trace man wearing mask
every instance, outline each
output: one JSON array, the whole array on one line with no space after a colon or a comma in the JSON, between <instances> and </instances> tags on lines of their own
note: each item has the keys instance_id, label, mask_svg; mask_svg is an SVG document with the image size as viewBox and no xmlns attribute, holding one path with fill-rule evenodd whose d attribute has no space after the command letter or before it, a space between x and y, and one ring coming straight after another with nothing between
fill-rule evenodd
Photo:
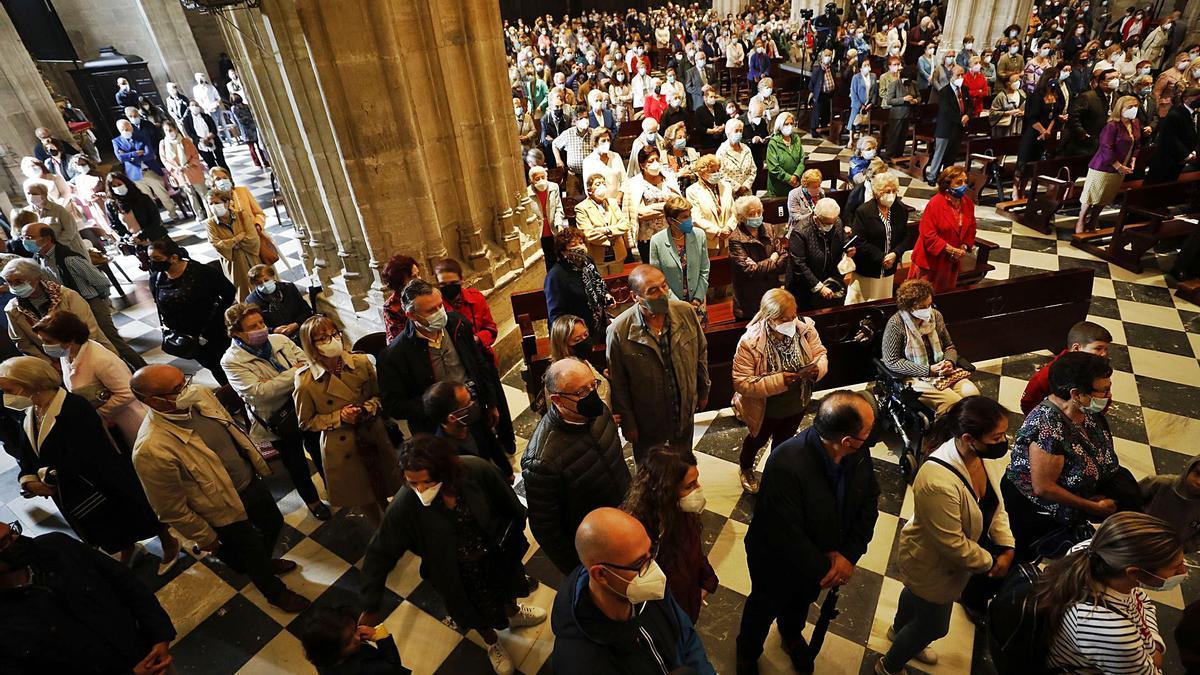
<instances>
[{"instance_id":1,"label":"man wearing mask","mask_svg":"<svg viewBox=\"0 0 1200 675\"><path fill-rule=\"evenodd\" d=\"M756 166L760 167L764 166L767 147L771 134L769 121L765 117L765 106L761 101L751 100L746 113L741 118L744 124L743 139L750 148L755 161Z\"/></svg>"},{"instance_id":2,"label":"man wearing mask","mask_svg":"<svg viewBox=\"0 0 1200 675\"><path fill-rule=\"evenodd\" d=\"M821 53L818 61L813 67L810 82L811 102L812 110L811 114L809 132L815 136L818 128L828 119L830 103L836 86L834 80L833 51L826 49Z\"/></svg>"},{"instance_id":3,"label":"man wearing mask","mask_svg":"<svg viewBox=\"0 0 1200 675\"><path fill-rule=\"evenodd\" d=\"M737 643L737 674L757 675L757 663L772 621L777 621L784 648L797 672L812 673L814 657L802 635L809 606L822 591L847 584L873 536L880 492L868 446L874 423L874 409L857 393L840 389L820 401L812 426L774 450L767 461L745 544L752 589L744 608Z\"/></svg>"},{"instance_id":4,"label":"man wearing mask","mask_svg":"<svg viewBox=\"0 0 1200 675\"><path fill-rule=\"evenodd\" d=\"M157 149L162 138L162 132L153 122L145 120L139 108L130 106L124 109L125 118L133 125L134 137L144 141L148 147L155 149L157 155Z\"/></svg>"},{"instance_id":5,"label":"man wearing mask","mask_svg":"<svg viewBox=\"0 0 1200 675\"><path fill-rule=\"evenodd\" d=\"M80 152L74 145L63 140L52 136L52 132L48 128L42 127L35 128L35 135L37 142L33 148L33 154L37 160L43 162L51 158L50 147L57 147L61 153L65 153L69 157L73 157ZM70 176L63 175L64 179L70 180Z\"/></svg>"},{"instance_id":6,"label":"man wearing mask","mask_svg":"<svg viewBox=\"0 0 1200 675\"><path fill-rule=\"evenodd\" d=\"M622 453L622 442L612 414L599 396L596 379L587 364L577 358L564 358L550 364L545 376L547 411L533 432L521 460L531 530L541 549L563 574L568 574L580 564L573 542L577 528L588 513L600 507L619 507L630 484L630 474ZM584 341L580 356L591 349L591 342Z\"/></svg>"},{"instance_id":7,"label":"man wearing mask","mask_svg":"<svg viewBox=\"0 0 1200 675\"><path fill-rule=\"evenodd\" d=\"M1172 106L1166 116L1160 121L1158 131L1158 148L1149 161L1145 183L1156 183L1171 182L1177 180L1185 164L1196 161L1198 145L1197 113L1200 109L1200 87L1192 86L1184 91L1179 101ZM1197 239L1194 234L1189 241Z\"/></svg>"},{"instance_id":8,"label":"man wearing mask","mask_svg":"<svg viewBox=\"0 0 1200 675\"><path fill-rule=\"evenodd\" d=\"M932 184L942 169L954 164L959 151L964 130L969 121L969 113L972 108L970 96L963 84L964 80L964 68L956 65L950 69L951 77L949 84L938 93L939 108L935 130L935 146L933 156L925 170L924 177L926 182Z\"/></svg>"},{"instance_id":9,"label":"man wearing mask","mask_svg":"<svg viewBox=\"0 0 1200 675\"><path fill-rule=\"evenodd\" d=\"M466 383L481 408L487 424L496 432L506 453L513 454L515 445L510 423L501 427L498 397L504 395L498 376L476 340L472 325L461 314L445 311L441 291L420 279L413 279L399 294L408 321L402 333L391 342L378 359L379 382L384 411L395 420L406 419L413 433L434 433L439 424L426 415L422 395L436 382L452 380Z\"/></svg>"},{"instance_id":10,"label":"man wearing mask","mask_svg":"<svg viewBox=\"0 0 1200 675\"><path fill-rule=\"evenodd\" d=\"M426 415L438 425L434 435L450 442L460 455L472 455L493 463L510 485L514 478L513 468L508 456L504 451L495 432L485 420L482 407L476 402L469 388L461 381L443 380L432 385L421 397Z\"/></svg>"},{"instance_id":11,"label":"man wearing mask","mask_svg":"<svg viewBox=\"0 0 1200 675\"><path fill-rule=\"evenodd\" d=\"M219 91L209 80L208 76L202 73L195 73L195 85L193 89L193 101L200 105L204 113L208 114L215 120L217 125L221 125L220 132L223 138L225 134L223 124L222 105Z\"/></svg>"},{"instance_id":12,"label":"man wearing mask","mask_svg":"<svg viewBox=\"0 0 1200 675\"><path fill-rule=\"evenodd\" d=\"M548 168L554 168L559 165L555 163L552 145L558 136L569 129L571 125L571 111L563 102L561 92L550 92L548 109L541 119L541 131L540 146L546 159Z\"/></svg>"},{"instance_id":13,"label":"man wearing mask","mask_svg":"<svg viewBox=\"0 0 1200 675\"><path fill-rule=\"evenodd\" d=\"M4 598L4 612L0 614L0 649L11 672L113 672L154 675L170 672L169 644L177 635L171 621L153 593L124 565L64 533L54 532L34 537L22 536L19 520L11 524L0 523L0 593Z\"/></svg>"},{"instance_id":14,"label":"man wearing mask","mask_svg":"<svg viewBox=\"0 0 1200 675\"><path fill-rule=\"evenodd\" d=\"M666 576L655 560L650 539L641 523L633 517L614 508L600 508L587 515L574 537L574 544L582 564L567 576L559 588L552 611L555 640L551 661L553 671L559 673L691 673L697 675L716 675L698 634L688 616L666 590Z\"/></svg>"},{"instance_id":15,"label":"man wearing mask","mask_svg":"<svg viewBox=\"0 0 1200 675\"><path fill-rule=\"evenodd\" d=\"M229 171L223 152L223 143L219 134L217 123L213 116L203 110L199 101L191 101L188 106L187 112L182 122L184 131L196 146L201 158L209 169L219 166Z\"/></svg>"},{"instance_id":16,"label":"man wearing mask","mask_svg":"<svg viewBox=\"0 0 1200 675\"><path fill-rule=\"evenodd\" d=\"M163 168L157 157L157 149L151 146L145 137L137 135L131 122L126 119L121 119L115 124L119 134L111 140L116 158L122 162L125 174L145 192L158 200L169 212L169 218L173 221L179 216L176 204L168 192L163 180Z\"/></svg>"},{"instance_id":17,"label":"man wearing mask","mask_svg":"<svg viewBox=\"0 0 1200 675\"><path fill-rule=\"evenodd\" d=\"M158 364L139 369L131 378L130 387L136 397L150 409L134 447L131 460L157 517L197 544L201 550L214 554L232 568L247 575L270 604L288 612L299 612L309 607L310 601L287 588L277 577L297 568L295 561L270 558L283 524L283 516L262 478L272 473L252 440L240 430L211 390L191 384L191 378L172 365Z\"/></svg>"},{"instance_id":18,"label":"man wearing mask","mask_svg":"<svg viewBox=\"0 0 1200 675\"><path fill-rule=\"evenodd\" d=\"M704 106L704 90L711 82L715 82L715 72L708 63L705 53L701 51L696 54L694 66L686 72L685 87L690 100L690 109L695 110Z\"/></svg>"},{"instance_id":19,"label":"man wearing mask","mask_svg":"<svg viewBox=\"0 0 1200 675\"><path fill-rule=\"evenodd\" d=\"M642 461L651 446L666 443L683 453L692 453L694 413L706 408L710 385L707 356L707 342L693 305L673 298L663 272L643 263L630 272L628 281L635 303L615 319L608 328L607 349L614 412L620 417L623 435L632 443L635 461Z\"/></svg>"},{"instance_id":20,"label":"man wearing mask","mask_svg":"<svg viewBox=\"0 0 1200 675\"><path fill-rule=\"evenodd\" d=\"M1100 132L1108 121L1108 117L1113 105L1115 92L1121 83L1117 70L1109 68L1094 73L1092 88L1076 96L1070 107L1069 118L1066 125L1066 139L1061 152L1061 156L1093 155L1098 148Z\"/></svg>"},{"instance_id":21,"label":"man wearing mask","mask_svg":"<svg viewBox=\"0 0 1200 675\"><path fill-rule=\"evenodd\" d=\"M589 130L590 124L585 106L578 106L575 111L573 128L565 131L556 138L552 145L556 162L567 169L564 188L568 195L582 194L582 167L584 159L592 152L593 148Z\"/></svg>"},{"instance_id":22,"label":"man wearing mask","mask_svg":"<svg viewBox=\"0 0 1200 675\"><path fill-rule=\"evenodd\" d=\"M122 76L117 79L118 90L115 96L116 104L122 108L129 107L136 107L140 98L140 94L132 88L128 80Z\"/></svg>"},{"instance_id":23,"label":"man wearing mask","mask_svg":"<svg viewBox=\"0 0 1200 675\"><path fill-rule=\"evenodd\" d=\"M181 93L177 84L169 81L166 85L168 93L166 104L167 112L178 124L182 124L187 113L190 100L186 96Z\"/></svg>"}]
</instances>

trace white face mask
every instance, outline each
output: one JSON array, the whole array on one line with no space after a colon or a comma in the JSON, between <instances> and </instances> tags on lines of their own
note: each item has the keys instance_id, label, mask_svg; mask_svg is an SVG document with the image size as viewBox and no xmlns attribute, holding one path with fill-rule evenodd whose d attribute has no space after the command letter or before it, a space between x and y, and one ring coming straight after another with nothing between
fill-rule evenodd
<instances>
[{"instance_id":1,"label":"white face mask","mask_svg":"<svg viewBox=\"0 0 1200 675\"><path fill-rule=\"evenodd\" d=\"M645 172L652 176L656 176L660 174L661 169L660 165L656 162L652 162L645 166Z\"/></svg>"},{"instance_id":2,"label":"white face mask","mask_svg":"<svg viewBox=\"0 0 1200 675\"><path fill-rule=\"evenodd\" d=\"M964 81L962 77L959 77L954 79L952 83L955 88L961 88L963 81Z\"/></svg>"},{"instance_id":3,"label":"white face mask","mask_svg":"<svg viewBox=\"0 0 1200 675\"><path fill-rule=\"evenodd\" d=\"M1136 106L1134 106L1124 110L1122 114L1123 117L1128 120L1132 120L1136 118L1140 109Z\"/></svg>"},{"instance_id":4,"label":"white face mask","mask_svg":"<svg viewBox=\"0 0 1200 675\"><path fill-rule=\"evenodd\" d=\"M892 193L886 193L876 197L880 204L886 208L890 208L893 204L895 200L896 195Z\"/></svg>"},{"instance_id":5,"label":"white face mask","mask_svg":"<svg viewBox=\"0 0 1200 675\"><path fill-rule=\"evenodd\" d=\"M340 356L343 352L343 345L340 339L335 339L323 344L317 345L317 351L323 356L327 358L334 358Z\"/></svg>"},{"instance_id":6,"label":"white face mask","mask_svg":"<svg viewBox=\"0 0 1200 675\"><path fill-rule=\"evenodd\" d=\"M684 497L679 500L679 506L681 510L687 513L702 513L706 505L706 500L701 487L697 488Z\"/></svg>"},{"instance_id":7,"label":"white face mask","mask_svg":"<svg viewBox=\"0 0 1200 675\"><path fill-rule=\"evenodd\" d=\"M793 125L787 124L782 126L781 132L784 137L790 137L793 132Z\"/></svg>"},{"instance_id":8,"label":"white face mask","mask_svg":"<svg viewBox=\"0 0 1200 675\"><path fill-rule=\"evenodd\" d=\"M596 148L601 154L609 152L610 146L610 142L606 141L602 141L597 144Z\"/></svg>"},{"instance_id":9,"label":"white face mask","mask_svg":"<svg viewBox=\"0 0 1200 675\"><path fill-rule=\"evenodd\" d=\"M1157 592L1167 592L1176 588L1188 577L1188 572L1174 575L1165 579L1143 569L1144 573L1157 579L1163 580L1163 585L1156 587L1139 582L1139 586L1144 589Z\"/></svg>"},{"instance_id":10,"label":"white face mask","mask_svg":"<svg viewBox=\"0 0 1200 675\"><path fill-rule=\"evenodd\" d=\"M648 568L644 574L636 576L628 583L625 593L620 593L610 586L614 593L623 597L632 604L639 604L650 601L660 600L665 596L667 579L665 574L656 562L652 560ZM606 567L612 575L625 579L611 569Z\"/></svg>"},{"instance_id":11,"label":"white face mask","mask_svg":"<svg viewBox=\"0 0 1200 675\"><path fill-rule=\"evenodd\" d=\"M228 208L222 203L210 204L210 212L214 217L221 218L228 215Z\"/></svg>"},{"instance_id":12,"label":"white face mask","mask_svg":"<svg viewBox=\"0 0 1200 675\"><path fill-rule=\"evenodd\" d=\"M427 507L432 505L437 496L438 495L443 484L442 483L438 483L429 487L423 491L415 491L422 505Z\"/></svg>"},{"instance_id":13,"label":"white face mask","mask_svg":"<svg viewBox=\"0 0 1200 675\"><path fill-rule=\"evenodd\" d=\"M589 127L589 122L585 117L576 122L576 128L581 132L586 132Z\"/></svg>"},{"instance_id":14,"label":"white face mask","mask_svg":"<svg viewBox=\"0 0 1200 675\"><path fill-rule=\"evenodd\" d=\"M544 178L542 179L535 180L533 184L535 189L539 192L543 192L547 189L548 185L548 180Z\"/></svg>"},{"instance_id":15,"label":"white face mask","mask_svg":"<svg viewBox=\"0 0 1200 675\"><path fill-rule=\"evenodd\" d=\"M196 385L188 385L182 389L176 397L175 403L177 411L187 411L198 403L201 397L200 392Z\"/></svg>"},{"instance_id":16,"label":"white face mask","mask_svg":"<svg viewBox=\"0 0 1200 675\"><path fill-rule=\"evenodd\" d=\"M795 337L796 333L796 325L794 320L771 326L777 332L788 337Z\"/></svg>"},{"instance_id":17,"label":"white face mask","mask_svg":"<svg viewBox=\"0 0 1200 675\"><path fill-rule=\"evenodd\" d=\"M932 317L932 307L929 308L915 309L911 312L912 316L922 321L929 321Z\"/></svg>"},{"instance_id":18,"label":"white face mask","mask_svg":"<svg viewBox=\"0 0 1200 675\"><path fill-rule=\"evenodd\" d=\"M760 91L762 97L766 98L771 96L773 89L770 87L763 87Z\"/></svg>"},{"instance_id":19,"label":"white face mask","mask_svg":"<svg viewBox=\"0 0 1200 675\"><path fill-rule=\"evenodd\" d=\"M874 158L876 154L876 149L867 149L862 152L862 157L867 160Z\"/></svg>"},{"instance_id":20,"label":"white face mask","mask_svg":"<svg viewBox=\"0 0 1200 675\"><path fill-rule=\"evenodd\" d=\"M4 406L12 410L21 411L26 410L34 405L31 400L27 396L4 393L3 398Z\"/></svg>"}]
</instances>

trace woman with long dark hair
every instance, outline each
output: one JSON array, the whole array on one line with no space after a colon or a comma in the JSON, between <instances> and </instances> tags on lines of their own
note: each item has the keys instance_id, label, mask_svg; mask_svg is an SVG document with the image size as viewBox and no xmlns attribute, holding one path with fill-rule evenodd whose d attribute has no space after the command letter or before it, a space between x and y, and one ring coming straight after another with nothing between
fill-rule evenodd
<instances>
[{"instance_id":1,"label":"woman with long dark hair","mask_svg":"<svg viewBox=\"0 0 1200 675\"><path fill-rule=\"evenodd\" d=\"M664 445L650 449L633 480L622 508L641 522L650 536L656 560L667 576L669 590L676 601L695 623L705 598L718 588L718 578L702 549L700 515L704 510L705 502L694 455L678 453Z\"/></svg>"},{"instance_id":2,"label":"woman with long dark hair","mask_svg":"<svg viewBox=\"0 0 1200 675\"><path fill-rule=\"evenodd\" d=\"M1177 587L1187 576L1188 568L1176 531L1158 519L1138 512L1123 512L1107 517L1090 540L1078 544L1065 556L1047 565L1032 592L1039 618L1039 633L1048 643L1047 668L1060 672L1160 673L1166 643L1158 631L1155 605L1144 590L1167 591Z\"/></svg>"},{"instance_id":3,"label":"woman with long dark hair","mask_svg":"<svg viewBox=\"0 0 1200 675\"><path fill-rule=\"evenodd\" d=\"M146 250L150 243L161 239L170 240L169 235L162 222L158 204L121 171L112 171L105 177L106 193L109 198L105 204L110 224L113 230L123 237L129 237L135 248L135 253L143 265L143 269L147 269Z\"/></svg>"}]
</instances>

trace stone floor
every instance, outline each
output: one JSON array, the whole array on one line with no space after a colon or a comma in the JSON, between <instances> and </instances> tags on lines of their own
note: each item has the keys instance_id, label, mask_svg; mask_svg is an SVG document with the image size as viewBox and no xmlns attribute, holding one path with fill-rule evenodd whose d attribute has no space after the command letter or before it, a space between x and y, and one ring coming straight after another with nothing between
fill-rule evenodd
<instances>
[{"instance_id":1,"label":"stone floor","mask_svg":"<svg viewBox=\"0 0 1200 675\"><path fill-rule=\"evenodd\" d=\"M999 244L988 279L1003 279L1050 270L1089 266L1096 272L1090 318L1107 327L1115 338L1110 354L1115 370L1110 422L1121 460L1137 477L1176 472L1196 449L1200 430L1200 308L1174 297L1162 272L1170 258L1151 260L1146 273L1135 275L1070 248L1064 223L1056 236L1039 234L996 217L992 208L980 207L980 235ZM167 578L154 577L159 551L152 542L134 570L156 592L180 634L172 649L179 673L311 673L296 636L306 617L276 612L248 582L211 557L200 560L190 555ZM741 492L735 458L745 431L729 409L697 416L694 445L708 502L703 518L705 547L722 585L702 613L698 627L717 672L733 673L734 643L743 602L750 589L743 542L755 500ZM872 450L883 492L874 540L841 598L842 615L833 623L817 665L817 673L868 673L888 643L885 637L901 587L894 563L897 534L911 514L912 500L893 454L883 442ZM301 568L286 578L288 585L320 606L355 605L361 557L372 531L361 518L341 511L325 524L310 517L281 469L269 482L287 521L280 546ZM409 554L390 576L386 623L397 641L406 664L417 673L491 673L479 636L465 635L449 622L436 592L418 577L417 561ZM143 275L127 257L119 263L132 278L116 324L155 363L172 360L158 349L160 331ZM983 636L956 606L949 635L934 645L942 660L929 674L990 673ZM31 534L67 528L49 500L20 498L15 467L7 455L0 455L0 521L20 520ZM1032 353L979 364L975 379L982 391L1015 411L1026 380L1051 354ZM500 634L522 673L547 673L553 638L548 624ZM1186 603L1200 598L1200 575L1193 575L1178 589L1156 596L1162 635L1170 636ZM531 539L528 572L543 582L528 602L550 608L560 576ZM265 206L271 199L270 176L253 168L243 147L228 152L237 181L252 188ZM269 231L292 264L282 277L298 281L303 275L295 232L268 207ZM504 379L518 435L526 439L536 424L515 370ZM199 226L190 222L174 226L173 231L199 261L216 257ZM920 210L934 192L927 184L901 176L903 201ZM773 628L762 663L764 673L790 673ZM803 141L815 159L838 155L839 149L809 138ZM1176 656L1169 648L1164 673L1181 673ZM178 362L186 371L196 370L192 362ZM202 371L196 381L212 382Z\"/></svg>"}]
</instances>

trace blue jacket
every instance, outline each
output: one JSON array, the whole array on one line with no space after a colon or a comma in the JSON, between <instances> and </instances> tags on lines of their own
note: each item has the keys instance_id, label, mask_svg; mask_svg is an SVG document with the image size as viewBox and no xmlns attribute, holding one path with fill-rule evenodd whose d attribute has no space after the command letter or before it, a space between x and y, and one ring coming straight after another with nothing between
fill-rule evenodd
<instances>
[{"instance_id":1,"label":"blue jacket","mask_svg":"<svg viewBox=\"0 0 1200 675\"><path fill-rule=\"evenodd\" d=\"M917 70L918 74L917 81L918 90L924 90L929 88L931 84L932 73L935 61L931 61L923 55L917 58Z\"/></svg>"},{"instance_id":2,"label":"blue jacket","mask_svg":"<svg viewBox=\"0 0 1200 675\"><path fill-rule=\"evenodd\" d=\"M115 155L123 163L124 171L131 180L136 181L143 179L143 167L161 175L163 171L154 149L149 145L135 132L134 138L127 140L119 135L113 138L112 143ZM144 153L139 157L136 153L140 150Z\"/></svg>"},{"instance_id":3,"label":"blue jacket","mask_svg":"<svg viewBox=\"0 0 1200 675\"><path fill-rule=\"evenodd\" d=\"M861 72L854 74L852 79L850 88L851 108L856 111L870 102L871 96L870 87L863 77ZM878 82L877 78L872 77L871 82L872 86Z\"/></svg>"},{"instance_id":4,"label":"blue jacket","mask_svg":"<svg viewBox=\"0 0 1200 675\"><path fill-rule=\"evenodd\" d=\"M617 137L617 126L614 119L613 114L611 109L604 109L602 112L602 120L597 118L594 110L591 110L588 115L590 128L593 129L602 126L608 129L614 139Z\"/></svg>"},{"instance_id":5,"label":"blue jacket","mask_svg":"<svg viewBox=\"0 0 1200 675\"><path fill-rule=\"evenodd\" d=\"M664 275L675 299L689 302L693 299L704 300L709 286L710 261L708 256L706 234L697 227L685 239L685 250L687 258L687 286L688 292L685 297L683 272L680 257L671 238L670 228L667 228L653 235L650 240L650 264L660 270Z\"/></svg>"},{"instance_id":6,"label":"blue jacket","mask_svg":"<svg viewBox=\"0 0 1200 675\"><path fill-rule=\"evenodd\" d=\"M761 54L753 50L748 61L748 80L753 83L757 83L759 79L769 74L770 66L770 58L764 53Z\"/></svg>"},{"instance_id":7,"label":"blue jacket","mask_svg":"<svg viewBox=\"0 0 1200 675\"><path fill-rule=\"evenodd\" d=\"M826 92L824 88L825 80L824 82L825 73L828 67L820 64L812 66L810 82L810 91L815 99ZM833 76L836 78L836 74Z\"/></svg>"}]
</instances>

